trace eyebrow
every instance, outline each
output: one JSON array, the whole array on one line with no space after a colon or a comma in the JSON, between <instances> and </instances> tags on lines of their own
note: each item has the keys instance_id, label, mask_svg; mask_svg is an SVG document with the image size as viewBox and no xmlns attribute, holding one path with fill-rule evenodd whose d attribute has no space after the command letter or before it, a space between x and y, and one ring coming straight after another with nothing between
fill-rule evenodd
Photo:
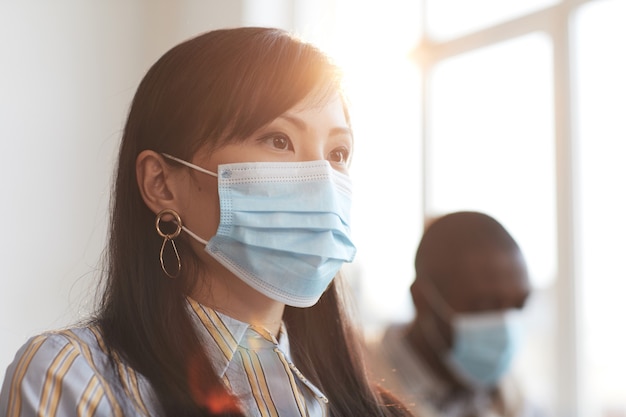
<instances>
[{"instance_id":1,"label":"eyebrow","mask_svg":"<svg viewBox=\"0 0 626 417\"><path fill-rule=\"evenodd\" d=\"M353 138L353 134L352 130L348 127L335 127L330 130L330 136L348 135Z\"/></svg>"},{"instance_id":2,"label":"eyebrow","mask_svg":"<svg viewBox=\"0 0 626 417\"><path fill-rule=\"evenodd\" d=\"M309 130L305 122L297 117L285 114L278 117L279 119L283 119L289 122L295 126L299 129L304 131ZM347 127L334 127L329 132L331 136L348 135L353 137L353 132L351 128Z\"/></svg>"}]
</instances>

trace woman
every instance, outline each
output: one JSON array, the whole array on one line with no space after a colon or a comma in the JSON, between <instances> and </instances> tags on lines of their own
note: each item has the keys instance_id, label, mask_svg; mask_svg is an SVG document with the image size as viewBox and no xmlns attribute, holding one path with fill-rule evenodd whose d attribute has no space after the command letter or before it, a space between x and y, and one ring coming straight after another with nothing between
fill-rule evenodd
<instances>
[{"instance_id":1,"label":"woman","mask_svg":"<svg viewBox=\"0 0 626 417\"><path fill-rule=\"evenodd\" d=\"M91 324L33 337L20 351L8 370L0 399L0 411L8 416L45 415L147 415L184 416L234 415L283 416L372 416L403 415L404 409L368 384L357 339L345 317L337 282L332 280L343 263L351 261L356 251L349 237L350 182L346 174L352 148L352 135L337 70L321 52L277 29L240 28L209 32L174 47L150 68L136 92L122 139L113 198L106 274L100 309Z\"/></svg>"}]
</instances>

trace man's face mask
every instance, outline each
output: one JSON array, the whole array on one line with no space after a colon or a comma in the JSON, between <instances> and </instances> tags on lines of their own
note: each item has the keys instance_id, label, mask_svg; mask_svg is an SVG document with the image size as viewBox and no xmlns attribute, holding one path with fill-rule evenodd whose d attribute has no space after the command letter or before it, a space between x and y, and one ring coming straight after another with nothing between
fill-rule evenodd
<instances>
[{"instance_id":1,"label":"man's face mask","mask_svg":"<svg viewBox=\"0 0 626 417\"><path fill-rule=\"evenodd\" d=\"M520 334L520 311L515 309L470 313L457 313L446 302L432 283L428 282L422 285L423 294L437 316L449 324L452 330L452 347L446 351L439 350L443 362L449 370L459 381L472 388L481 389L487 389L495 386L509 369L519 344ZM432 342L433 334L426 334L426 338ZM437 339L442 340L440 333ZM437 348L436 342L433 347Z\"/></svg>"}]
</instances>

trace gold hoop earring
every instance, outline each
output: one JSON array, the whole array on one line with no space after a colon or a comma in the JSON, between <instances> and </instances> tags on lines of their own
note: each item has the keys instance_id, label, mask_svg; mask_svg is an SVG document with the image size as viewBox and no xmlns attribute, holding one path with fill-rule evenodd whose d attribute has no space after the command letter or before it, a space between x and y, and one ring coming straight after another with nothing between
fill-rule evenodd
<instances>
[{"instance_id":1,"label":"gold hoop earring","mask_svg":"<svg viewBox=\"0 0 626 417\"><path fill-rule=\"evenodd\" d=\"M165 209L157 214L155 224L156 230L159 235L164 238L159 254L160 264L163 271L169 278L177 278L181 270L181 260L177 249L174 240L180 233L182 229L182 221L178 213L171 209ZM171 243L177 262L177 270L175 274L168 272L164 262L163 255L167 241ZM176 224L176 230L172 233L165 233L160 229L161 220L166 215L170 215L173 217Z\"/></svg>"}]
</instances>

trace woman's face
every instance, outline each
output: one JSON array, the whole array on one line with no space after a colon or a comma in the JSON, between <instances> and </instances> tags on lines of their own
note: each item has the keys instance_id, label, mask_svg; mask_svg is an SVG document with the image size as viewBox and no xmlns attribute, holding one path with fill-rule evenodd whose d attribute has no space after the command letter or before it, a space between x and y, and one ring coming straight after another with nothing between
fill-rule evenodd
<instances>
[{"instance_id":1,"label":"woman's face","mask_svg":"<svg viewBox=\"0 0 626 417\"><path fill-rule=\"evenodd\" d=\"M319 160L328 160L334 169L347 174L353 142L352 132L345 117L343 103L339 95L335 95L326 100L320 100L318 95L312 94L243 141L224 145L210 154L202 148L195 154L190 162L216 173L218 165L241 162L299 162ZM190 170L190 181L181 202L181 216L184 223L190 230L207 241L216 234L219 222L219 201L216 177ZM202 259L211 260L202 252L202 246L193 244Z\"/></svg>"}]
</instances>

